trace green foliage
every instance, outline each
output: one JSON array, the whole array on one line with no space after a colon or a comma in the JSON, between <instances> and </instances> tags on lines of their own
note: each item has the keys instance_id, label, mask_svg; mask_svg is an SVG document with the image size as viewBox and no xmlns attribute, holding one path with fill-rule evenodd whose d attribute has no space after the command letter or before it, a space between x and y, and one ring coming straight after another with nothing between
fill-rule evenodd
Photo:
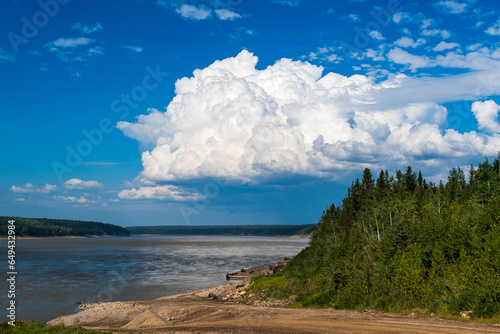
<instances>
[{"instance_id":1,"label":"green foliage","mask_svg":"<svg viewBox=\"0 0 500 334\"><path fill-rule=\"evenodd\" d=\"M22 321L15 321L15 327L5 322L0 323L0 333L10 333L14 334L23 333L34 333L67 334L110 334L109 332L105 332L93 330L86 329L79 327L74 326L66 327L62 325L58 326L45 326L38 322L28 321L30 322Z\"/></svg>"},{"instance_id":2,"label":"green foliage","mask_svg":"<svg viewBox=\"0 0 500 334\"><path fill-rule=\"evenodd\" d=\"M131 234L149 234L172 235L242 235L265 236L283 236L306 235L310 234L313 231L315 224L307 224L305 225L251 225L219 226L137 226L128 228Z\"/></svg>"},{"instance_id":3,"label":"green foliage","mask_svg":"<svg viewBox=\"0 0 500 334\"><path fill-rule=\"evenodd\" d=\"M408 167L405 172L397 171L395 177L391 177L387 171L381 171L375 182L369 169L365 169L361 180L356 180L348 190L341 207L332 206L324 211L314 231L310 246L297 255L277 277L273 276L257 280L254 286L267 289L269 295L284 296L297 295L295 306L326 306L345 309L357 309L370 308L386 311L409 312L419 308L422 312L458 317L465 311L472 311L471 317L478 319L500 319L500 156L491 164L487 159L476 168L472 167L467 178L461 168L452 169L446 183L432 184Z\"/></svg>"},{"instance_id":4,"label":"green foliage","mask_svg":"<svg viewBox=\"0 0 500 334\"><path fill-rule=\"evenodd\" d=\"M22 236L43 237L60 236L101 236L105 235L122 236L129 236L130 234L128 230L122 227L115 225L95 222L40 218L32 218L10 217L0 216L0 236L5 236L8 232L8 220L15 220L15 236Z\"/></svg>"}]
</instances>

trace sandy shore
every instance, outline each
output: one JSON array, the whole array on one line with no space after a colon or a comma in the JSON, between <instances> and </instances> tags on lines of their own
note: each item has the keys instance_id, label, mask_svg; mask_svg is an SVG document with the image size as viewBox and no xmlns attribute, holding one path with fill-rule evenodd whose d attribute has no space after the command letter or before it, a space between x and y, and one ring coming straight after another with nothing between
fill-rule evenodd
<instances>
[{"instance_id":1,"label":"sandy shore","mask_svg":"<svg viewBox=\"0 0 500 334\"><path fill-rule=\"evenodd\" d=\"M253 295L246 296L245 289L249 283L245 282L237 284L230 284L203 290L145 301L101 303L81 306L82 310L76 314L60 317L48 322L49 326L62 323L66 325L77 325L91 329L100 329L120 333L289 333L439 333L445 334L486 333L500 333L500 325L473 323L435 318L424 318L414 314L408 315L391 314L372 311L342 311L331 309L293 309L285 307L293 300L265 300ZM246 270L243 274L249 276L269 272L274 267L266 265Z\"/></svg>"}]
</instances>

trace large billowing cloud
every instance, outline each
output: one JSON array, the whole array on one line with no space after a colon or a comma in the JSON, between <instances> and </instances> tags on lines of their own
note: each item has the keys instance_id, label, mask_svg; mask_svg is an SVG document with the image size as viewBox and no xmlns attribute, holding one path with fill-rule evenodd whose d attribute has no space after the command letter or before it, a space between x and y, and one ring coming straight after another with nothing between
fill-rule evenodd
<instances>
[{"instance_id":1,"label":"large billowing cloud","mask_svg":"<svg viewBox=\"0 0 500 334\"><path fill-rule=\"evenodd\" d=\"M500 137L496 134L488 135L474 132L462 134L447 127L447 110L440 103L480 96L477 91L480 74L471 73L445 78L411 78L404 75L393 75L382 82L374 82L372 78L360 75L348 77L333 73L323 74L323 68L301 61L282 59L263 70L256 70L257 57L245 50L235 57L217 61L205 69L195 70L192 77L179 79L176 84L176 95L164 112L152 109L148 115L140 115L136 123L120 122L117 127L127 135L153 148L142 154L143 171L139 177L154 181L169 181L215 177L223 177L246 182L260 182L284 175L306 175L334 179L348 170L366 167L379 168L391 168L418 161L420 166L439 167L465 156L480 156L495 154L500 147ZM498 86L488 86L488 93L493 95Z\"/></svg>"}]
</instances>

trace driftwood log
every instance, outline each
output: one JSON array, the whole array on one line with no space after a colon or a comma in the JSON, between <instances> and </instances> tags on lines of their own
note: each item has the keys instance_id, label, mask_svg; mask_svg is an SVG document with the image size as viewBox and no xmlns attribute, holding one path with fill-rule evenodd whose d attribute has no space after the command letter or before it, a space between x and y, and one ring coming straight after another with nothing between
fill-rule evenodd
<instances>
[{"instance_id":1,"label":"driftwood log","mask_svg":"<svg viewBox=\"0 0 500 334\"><path fill-rule=\"evenodd\" d=\"M271 274L277 273L283 269L290 260L286 257L285 260L265 265L255 267L248 269L241 269L240 271L226 274L226 280L248 280L252 277L257 276L268 276Z\"/></svg>"}]
</instances>

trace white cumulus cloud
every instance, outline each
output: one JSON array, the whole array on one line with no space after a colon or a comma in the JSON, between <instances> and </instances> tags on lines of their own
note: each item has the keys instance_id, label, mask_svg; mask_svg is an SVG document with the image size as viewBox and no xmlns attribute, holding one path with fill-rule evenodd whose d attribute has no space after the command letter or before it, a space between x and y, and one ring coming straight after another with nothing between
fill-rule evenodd
<instances>
[{"instance_id":1,"label":"white cumulus cloud","mask_svg":"<svg viewBox=\"0 0 500 334\"><path fill-rule=\"evenodd\" d=\"M419 56L411 54L406 51L396 47L396 48L392 49L388 54L388 58L395 63L399 64L406 65L412 70L415 70L420 68L431 67L431 62L429 58L425 56Z\"/></svg>"},{"instance_id":2,"label":"white cumulus cloud","mask_svg":"<svg viewBox=\"0 0 500 334\"><path fill-rule=\"evenodd\" d=\"M57 186L48 184L46 184L41 188L37 189L38 192L45 193L49 193L53 191L57 188Z\"/></svg>"},{"instance_id":3,"label":"white cumulus cloud","mask_svg":"<svg viewBox=\"0 0 500 334\"><path fill-rule=\"evenodd\" d=\"M414 39L407 37L401 37L401 38L397 40L397 41L393 43L398 46L407 48L408 47L415 48L426 43L426 40L422 38L420 38L415 41Z\"/></svg>"},{"instance_id":4,"label":"white cumulus cloud","mask_svg":"<svg viewBox=\"0 0 500 334\"><path fill-rule=\"evenodd\" d=\"M370 37L375 40L384 40L385 38L379 31L375 30L371 31L370 30L369 35Z\"/></svg>"},{"instance_id":5,"label":"white cumulus cloud","mask_svg":"<svg viewBox=\"0 0 500 334\"><path fill-rule=\"evenodd\" d=\"M472 110L478 122L479 129L483 129L489 132L494 133L500 133L500 125L498 119L498 114L500 110L500 106L490 99L486 101L482 102L479 101L472 104Z\"/></svg>"},{"instance_id":6,"label":"white cumulus cloud","mask_svg":"<svg viewBox=\"0 0 500 334\"><path fill-rule=\"evenodd\" d=\"M395 13L392 18L395 23L398 24L402 22L409 21L411 21L411 17L408 12L405 12L399 11Z\"/></svg>"},{"instance_id":7,"label":"white cumulus cloud","mask_svg":"<svg viewBox=\"0 0 500 334\"><path fill-rule=\"evenodd\" d=\"M462 134L447 128L447 110L440 103L463 100L472 97L482 72L435 78L392 75L385 81L375 82L373 78L361 75L345 76L334 73L323 74L323 68L306 62L282 59L262 70L256 69L258 58L248 51L243 51L235 57L217 61L206 68L194 70L192 77L185 77L176 81L175 96L164 112L150 108L149 114L139 116L136 122L118 122L118 128L127 136L138 140L152 149L142 153L143 170L137 179L159 182L219 177L245 182L265 182L290 175L304 175L336 179L349 170L366 167L377 168L399 168L417 160L420 166L448 167L464 156L481 156L495 154L500 144L500 136L473 132ZM172 188L162 188L152 185L121 192L119 198L168 198ZM402 49L392 54L394 60L415 68L428 65L425 58L413 58ZM488 71L492 81L500 77L500 71ZM490 86L487 94L500 93L500 87Z\"/></svg>"},{"instance_id":8,"label":"white cumulus cloud","mask_svg":"<svg viewBox=\"0 0 500 334\"><path fill-rule=\"evenodd\" d=\"M64 182L64 187L68 189L79 189L98 188L103 187L103 184L99 182L95 181L85 181L77 178L73 178Z\"/></svg>"}]
</instances>

